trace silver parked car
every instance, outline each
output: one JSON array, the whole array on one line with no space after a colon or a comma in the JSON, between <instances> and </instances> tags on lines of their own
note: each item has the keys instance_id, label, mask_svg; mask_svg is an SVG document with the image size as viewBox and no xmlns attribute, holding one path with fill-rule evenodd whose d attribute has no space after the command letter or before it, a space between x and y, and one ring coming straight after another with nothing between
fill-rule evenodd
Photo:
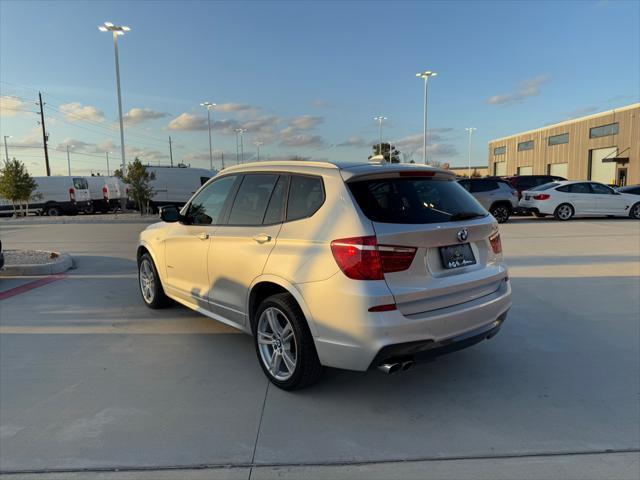
<instances>
[{"instance_id":1,"label":"silver parked car","mask_svg":"<svg viewBox=\"0 0 640 480\"><path fill-rule=\"evenodd\" d=\"M457 181L478 200L496 219L500 223L505 223L518 206L518 192L507 182L501 179L489 178L472 178Z\"/></svg>"},{"instance_id":2,"label":"silver parked car","mask_svg":"<svg viewBox=\"0 0 640 480\"><path fill-rule=\"evenodd\" d=\"M511 289L496 222L455 180L450 172L430 167L401 164L384 164L275 161L241 165L226 169L199 189L183 208L165 207L161 212L162 222L154 224L141 233L137 253L140 287L144 303L151 308L167 307L172 299L207 316L253 335L257 356L264 373L277 387L293 390L316 382L324 366L363 371L375 367L389 373L409 368L414 361L463 348L497 334L511 305Z\"/></svg>"}]
</instances>

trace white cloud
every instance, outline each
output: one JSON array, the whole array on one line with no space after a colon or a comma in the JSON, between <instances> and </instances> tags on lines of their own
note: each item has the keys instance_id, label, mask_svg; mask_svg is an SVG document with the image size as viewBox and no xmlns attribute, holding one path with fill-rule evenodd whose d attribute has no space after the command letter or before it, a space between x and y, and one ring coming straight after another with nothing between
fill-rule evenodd
<instances>
[{"instance_id":1,"label":"white cloud","mask_svg":"<svg viewBox=\"0 0 640 480\"><path fill-rule=\"evenodd\" d=\"M427 137L428 141L427 146L427 153L429 157L449 157L457 155L457 150L454 144L444 142L444 137L434 132L440 132L444 133L454 130L447 128L429 130ZM405 158L417 160L414 156L421 158L422 154L423 134L413 134L400 139L393 143L401 152Z\"/></svg>"},{"instance_id":2,"label":"white cloud","mask_svg":"<svg viewBox=\"0 0 640 480\"><path fill-rule=\"evenodd\" d=\"M522 102L526 98L537 96L539 95L541 86L548 82L550 76L546 75L540 75L524 81L516 91L511 93L492 96L486 102L492 105L510 105Z\"/></svg>"},{"instance_id":3,"label":"white cloud","mask_svg":"<svg viewBox=\"0 0 640 480\"><path fill-rule=\"evenodd\" d=\"M25 113L24 110L31 106L17 97L12 96L2 95L0 98L0 116L5 117L13 117Z\"/></svg>"},{"instance_id":4,"label":"white cloud","mask_svg":"<svg viewBox=\"0 0 640 480\"><path fill-rule=\"evenodd\" d=\"M258 110L258 108L247 104L237 103L224 103L222 104L218 104L215 108L214 106L214 111L222 112L227 113L238 112L250 110Z\"/></svg>"},{"instance_id":5,"label":"white cloud","mask_svg":"<svg viewBox=\"0 0 640 480\"><path fill-rule=\"evenodd\" d=\"M329 104L327 101L318 99L313 102L313 105L318 108L326 108L330 105Z\"/></svg>"},{"instance_id":6,"label":"white cloud","mask_svg":"<svg viewBox=\"0 0 640 480\"><path fill-rule=\"evenodd\" d=\"M64 104L59 107L60 112L64 115L65 119L72 122L83 121L83 120L96 122L100 122L104 120L104 113L95 106L87 105L83 105L78 102L71 102L73 103Z\"/></svg>"},{"instance_id":7,"label":"white cloud","mask_svg":"<svg viewBox=\"0 0 640 480\"><path fill-rule=\"evenodd\" d=\"M290 123L290 126L297 129L303 130L307 130L311 129L324 122L324 118L317 116L305 115L294 118Z\"/></svg>"},{"instance_id":8,"label":"white cloud","mask_svg":"<svg viewBox=\"0 0 640 480\"><path fill-rule=\"evenodd\" d=\"M323 146L325 142L321 136L303 132L291 127L286 127L281 133L281 145L292 147L319 147Z\"/></svg>"},{"instance_id":9,"label":"white cloud","mask_svg":"<svg viewBox=\"0 0 640 480\"><path fill-rule=\"evenodd\" d=\"M367 144L363 138L353 136L355 137L350 137L346 140L338 145L340 147L363 147L367 146Z\"/></svg>"},{"instance_id":10,"label":"white cloud","mask_svg":"<svg viewBox=\"0 0 640 480\"><path fill-rule=\"evenodd\" d=\"M149 108L132 108L123 116L123 120L125 124L133 125L141 123L150 120L162 118L168 116L168 113L163 112L155 111Z\"/></svg>"},{"instance_id":11,"label":"white cloud","mask_svg":"<svg viewBox=\"0 0 640 480\"><path fill-rule=\"evenodd\" d=\"M207 130L208 128L207 118L202 116L192 114L185 112L180 115L174 119L167 125L170 130L186 131L196 131Z\"/></svg>"}]
</instances>

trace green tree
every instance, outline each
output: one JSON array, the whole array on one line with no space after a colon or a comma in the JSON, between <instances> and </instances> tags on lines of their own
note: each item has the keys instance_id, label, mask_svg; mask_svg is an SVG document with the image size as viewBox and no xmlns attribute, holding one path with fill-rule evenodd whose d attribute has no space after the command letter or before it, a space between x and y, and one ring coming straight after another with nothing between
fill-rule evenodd
<instances>
[{"instance_id":1,"label":"green tree","mask_svg":"<svg viewBox=\"0 0 640 480\"><path fill-rule=\"evenodd\" d=\"M155 179L155 173L147 171L147 167L136 157L134 161L128 165L123 181L129 185L129 193L141 213L142 214L147 213L149 209L149 204L154 192L150 182Z\"/></svg>"},{"instance_id":2,"label":"green tree","mask_svg":"<svg viewBox=\"0 0 640 480\"><path fill-rule=\"evenodd\" d=\"M33 193L37 187L37 182L30 176L23 163L15 159L4 162L4 167L0 169L0 196L5 198L10 201L13 207L15 216L24 215L28 215L28 210L29 202L33 195ZM19 211L15 209L17 204Z\"/></svg>"},{"instance_id":3,"label":"green tree","mask_svg":"<svg viewBox=\"0 0 640 480\"><path fill-rule=\"evenodd\" d=\"M374 156L382 154L384 158L386 162L393 163L400 163L400 158L401 152L394 146L389 143L383 142L382 141L382 145L378 144L374 144L372 147L373 151L372 155L367 158L371 159L373 155ZM380 147L382 147L382 153L380 151Z\"/></svg>"}]
</instances>

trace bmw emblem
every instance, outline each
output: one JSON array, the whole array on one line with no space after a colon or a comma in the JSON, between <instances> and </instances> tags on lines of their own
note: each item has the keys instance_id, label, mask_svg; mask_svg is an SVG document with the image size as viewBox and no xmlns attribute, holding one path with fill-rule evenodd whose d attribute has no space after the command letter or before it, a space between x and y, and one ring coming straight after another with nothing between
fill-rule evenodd
<instances>
[{"instance_id":1,"label":"bmw emblem","mask_svg":"<svg viewBox=\"0 0 640 480\"><path fill-rule=\"evenodd\" d=\"M457 232L457 237L460 243L461 242L465 242L468 238L468 231L465 227Z\"/></svg>"}]
</instances>

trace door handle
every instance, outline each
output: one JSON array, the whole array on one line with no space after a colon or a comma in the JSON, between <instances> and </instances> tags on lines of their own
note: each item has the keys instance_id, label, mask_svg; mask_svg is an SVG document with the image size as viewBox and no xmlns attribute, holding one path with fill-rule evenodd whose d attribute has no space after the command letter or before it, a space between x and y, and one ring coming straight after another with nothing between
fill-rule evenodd
<instances>
[{"instance_id":1,"label":"door handle","mask_svg":"<svg viewBox=\"0 0 640 480\"><path fill-rule=\"evenodd\" d=\"M264 234L260 234L253 236L253 238L256 242L261 243L266 243L270 241L272 237L270 235Z\"/></svg>"},{"instance_id":2,"label":"door handle","mask_svg":"<svg viewBox=\"0 0 640 480\"><path fill-rule=\"evenodd\" d=\"M198 234L198 238L201 240L207 240L209 238L209 234L205 232L201 232L203 233Z\"/></svg>"}]
</instances>

